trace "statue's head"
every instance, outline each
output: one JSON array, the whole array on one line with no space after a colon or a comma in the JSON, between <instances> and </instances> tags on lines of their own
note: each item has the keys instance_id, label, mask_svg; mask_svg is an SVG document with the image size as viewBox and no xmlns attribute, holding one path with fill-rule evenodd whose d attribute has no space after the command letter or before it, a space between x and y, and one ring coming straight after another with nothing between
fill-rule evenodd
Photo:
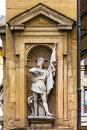
<instances>
[{"instance_id":1,"label":"statue's head","mask_svg":"<svg viewBox=\"0 0 87 130\"><path fill-rule=\"evenodd\" d=\"M37 66L39 67L44 65L44 59L42 58L38 58L37 61Z\"/></svg>"}]
</instances>

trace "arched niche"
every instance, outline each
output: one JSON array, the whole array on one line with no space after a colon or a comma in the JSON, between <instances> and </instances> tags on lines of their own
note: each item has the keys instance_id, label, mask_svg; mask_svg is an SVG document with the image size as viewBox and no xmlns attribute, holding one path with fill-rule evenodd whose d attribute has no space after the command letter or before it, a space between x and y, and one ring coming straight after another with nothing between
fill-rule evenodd
<instances>
[{"instance_id":1,"label":"arched niche","mask_svg":"<svg viewBox=\"0 0 87 130\"><path fill-rule=\"evenodd\" d=\"M31 73L30 75L29 70L31 67L35 67L36 65L36 60L41 57L45 59L45 61L44 68L47 69L50 63L50 60L52 51L53 45L49 46L50 45L41 44L39 44L32 47L29 47L29 48L26 55L27 57L27 67L26 71L27 75L26 74L27 78L27 79L26 83L27 82L26 86L28 86L27 89L27 98L30 96L32 96L31 85ZM56 86L55 88L56 84L56 83L55 81L54 87L51 91L49 95L48 96L48 103L49 109L51 113L55 114L55 109L54 108L55 106L56 109L56 101L55 100L56 96L55 98L56 92L55 94L56 90ZM28 116L30 114L29 109L29 105L28 108ZM54 104L54 107L53 108L53 105L51 104Z\"/></svg>"}]
</instances>

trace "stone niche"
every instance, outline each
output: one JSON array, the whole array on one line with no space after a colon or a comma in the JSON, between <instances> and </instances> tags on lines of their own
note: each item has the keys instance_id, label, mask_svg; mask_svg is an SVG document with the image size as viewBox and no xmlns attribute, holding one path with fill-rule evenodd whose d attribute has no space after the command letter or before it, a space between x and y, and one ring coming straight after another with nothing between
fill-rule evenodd
<instances>
[{"instance_id":1,"label":"stone niche","mask_svg":"<svg viewBox=\"0 0 87 130\"><path fill-rule=\"evenodd\" d=\"M4 123L5 127L9 126L7 127L14 129L22 129L22 127L27 130L30 130L34 128L38 130L39 129L53 129L57 130L70 129L76 130L77 115L76 108L76 83L71 83L73 82L73 78L76 74L76 48L75 50L76 44L76 40L72 38L75 37L75 26L74 21L70 19L50 8L40 3L34 7L15 17L8 22L7 29L8 32L7 37L9 44L6 45L7 51L6 56L7 60L6 64L10 65L8 70L9 77L7 77L7 83L5 84L10 84L9 88L9 92L10 96L9 102L6 102L8 100L6 97L5 101L6 107L5 113L7 112L11 112L13 113L8 115L10 116L5 115L5 121ZM56 43L56 76L54 80L55 82L54 86L48 97L48 103L51 114L52 113L55 115L54 118L48 119L50 118L44 119L32 119L28 119L30 112L29 107L27 101L28 97L32 95L31 87L31 83L30 79L31 75L29 73L29 68L30 68L36 65L35 60L39 57L43 57L48 59L44 67L47 68L49 64L49 60L54 46L54 43ZM9 123L5 124L7 123L5 122L11 122ZM11 57L8 56L11 54ZM73 107L72 105L73 102Z\"/></svg>"}]
</instances>

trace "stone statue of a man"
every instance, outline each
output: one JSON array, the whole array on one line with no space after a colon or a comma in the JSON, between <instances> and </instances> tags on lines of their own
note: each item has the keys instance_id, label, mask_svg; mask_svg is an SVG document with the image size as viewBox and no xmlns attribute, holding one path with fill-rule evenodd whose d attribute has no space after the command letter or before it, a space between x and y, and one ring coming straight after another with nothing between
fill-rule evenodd
<instances>
[{"instance_id":1,"label":"stone statue of a man","mask_svg":"<svg viewBox=\"0 0 87 130\"><path fill-rule=\"evenodd\" d=\"M32 82L32 86L31 89L33 93L34 103L34 116L37 116L38 114L38 97L39 95L42 101L42 104L44 108L46 115L47 116L52 116L54 115L50 113L48 107L47 100L47 96L50 92L50 91L53 87L54 82L53 81L53 77L55 74L55 68L53 64L55 61L55 47L54 47L51 57L50 65L49 66L47 70L43 68L44 63L44 59L42 58L38 58L37 61L37 66L30 69L29 70L30 73L32 73L32 80L31 78Z\"/></svg>"}]
</instances>

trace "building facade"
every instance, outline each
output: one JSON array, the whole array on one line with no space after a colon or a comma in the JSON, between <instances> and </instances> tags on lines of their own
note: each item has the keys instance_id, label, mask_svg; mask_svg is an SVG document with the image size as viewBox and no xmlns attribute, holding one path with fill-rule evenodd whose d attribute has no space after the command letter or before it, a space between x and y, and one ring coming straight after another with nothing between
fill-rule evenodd
<instances>
[{"instance_id":1,"label":"building facade","mask_svg":"<svg viewBox=\"0 0 87 130\"><path fill-rule=\"evenodd\" d=\"M52 99L50 103L49 103L51 111L56 115L54 126L57 127L53 129L64 129L65 127L68 129L76 129L77 123L77 109L76 104L77 106L77 102L76 81L77 83L76 72L77 68L76 67L76 48L77 50L76 41L76 28L75 24L71 24L73 28L72 28L70 32L70 23L77 21L77 4L75 0L71 1L72 0L51 0L53 1L39 0L31 1L25 0L25 2L21 0L21 2L17 0L14 2L12 0L6 1L7 10L6 11L7 13L6 20L8 24L6 26L6 39L5 37L4 26L0 26L0 35L2 36L3 44L3 49L4 71L4 77L5 75L4 82L5 87L4 89L5 93L4 94L5 107L4 116L5 121L4 122L4 129L15 129L19 128L32 129L29 124L28 114L28 110L27 99L31 93L30 86L29 82L25 84L25 81L28 81L29 77L27 72L30 66L30 64L35 65L34 63L29 63L27 58L31 59L30 53L39 47L40 49L45 48L46 52L45 53L52 50L54 42L55 41L58 43L62 41L60 39L68 39L63 41L63 43L67 43L67 47L65 44L62 45L64 53L63 54L63 60L59 59L62 53L58 49L60 45L58 46L57 51L58 52L57 57L58 62L57 63L57 69L62 71L58 71L56 79L57 81L56 86L56 90L52 90L55 91L51 93ZM81 120L82 130L86 129L87 123L87 102L86 104L87 96L87 92L86 71L84 73L84 67L86 69L86 61L83 60L81 70L81 81L82 93L81 114L82 118ZM87 6L87 0L81 1L81 39L81 59L87 56L87 48L86 44L87 38L87 17L87 9L86 4ZM3 76L2 71L2 59L1 57L0 67L1 66L0 72L1 76L0 84ZM33 16L29 14L36 8L40 10L38 13L33 12ZM55 31L59 38L59 40L55 40L56 38L51 42L52 38L57 36L54 33ZM51 104L56 104L53 111ZM2 58L2 50L0 47L0 55ZM60 69L59 64L60 60L61 61L60 65L63 69ZM20 65L24 60L25 68L24 64ZM54 97L55 93L58 88L58 91ZM52 28L48 28L50 24ZM19 50L23 51L23 55L20 51ZM33 55L37 56L35 52ZM68 78L65 79L64 77L67 77L68 74ZM22 77L26 74L25 78ZM49 32L52 33L50 36ZM47 38L50 39L51 40L47 40ZM64 70L67 71L63 73ZM22 79L24 81L21 83ZM56 17L53 16L56 14ZM55 29L52 27L55 26ZM46 39L44 43L44 39ZM71 41L71 45L69 44ZM36 46L36 48L32 48ZM48 47L47 49L46 51L46 47ZM23 48L29 49L27 50ZM21 88L21 84L23 84L22 86ZM66 84L68 84L67 86L66 88ZM27 16L26 18L25 13ZM47 30L52 29L49 31ZM24 92L27 91L28 93ZM62 86L62 88L59 87ZM40 9L39 7L40 4ZM26 55L28 56L23 56Z\"/></svg>"},{"instance_id":2,"label":"building facade","mask_svg":"<svg viewBox=\"0 0 87 130\"><path fill-rule=\"evenodd\" d=\"M3 76L3 64L2 51L2 44L0 47L0 84L2 84Z\"/></svg>"},{"instance_id":3,"label":"building facade","mask_svg":"<svg viewBox=\"0 0 87 130\"><path fill-rule=\"evenodd\" d=\"M64 129L71 130L77 130L77 57L77 33L76 29L77 11L77 4L75 0L71 1L69 0L63 1L65 0L51 0L53 1L39 0L31 1L25 0L25 2L22 0L21 1L17 0L13 1L11 0L7 0L6 3L7 8L6 13L6 43L4 35L2 38L3 42L4 71L4 129L8 130L12 129L16 130L16 129L20 130L21 129L30 130L34 129L38 130L43 128L45 130L49 129L60 130ZM31 67L35 66L35 60L39 57L43 57L49 59L49 58L53 49L54 43L56 43L56 75L53 89L48 97L48 103L50 111L56 116L52 118L45 117L46 119L40 117L39 121L34 117L30 118L29 113L29 107L27 101L28 97L32 95L31 86L30 76L28 71ZM49 60L46 61L45 67L47 68L49 64Z\"/></svg>"},{"instance_id":4,"label":"building facade","mask_svg":"<svg viewBox=\"0 0 87 130\"><path fill-rule=\"evenodd\" d=\"M81 95L81 122L82 130L86 130L87 128L87 58L86 58L82 60L81 63L81 92L82 90Z\"/></svg>"},{"instance_id":5,"label":"building facade","mask_svg":"<svg viewBox=\"0 0 87 130\"><path fill-rule=\"evenodd\" d=\"M0 39L0 130L2 128L3 120L3 63L2 50L2 41Z\"/></svg>"}]
</instances>

